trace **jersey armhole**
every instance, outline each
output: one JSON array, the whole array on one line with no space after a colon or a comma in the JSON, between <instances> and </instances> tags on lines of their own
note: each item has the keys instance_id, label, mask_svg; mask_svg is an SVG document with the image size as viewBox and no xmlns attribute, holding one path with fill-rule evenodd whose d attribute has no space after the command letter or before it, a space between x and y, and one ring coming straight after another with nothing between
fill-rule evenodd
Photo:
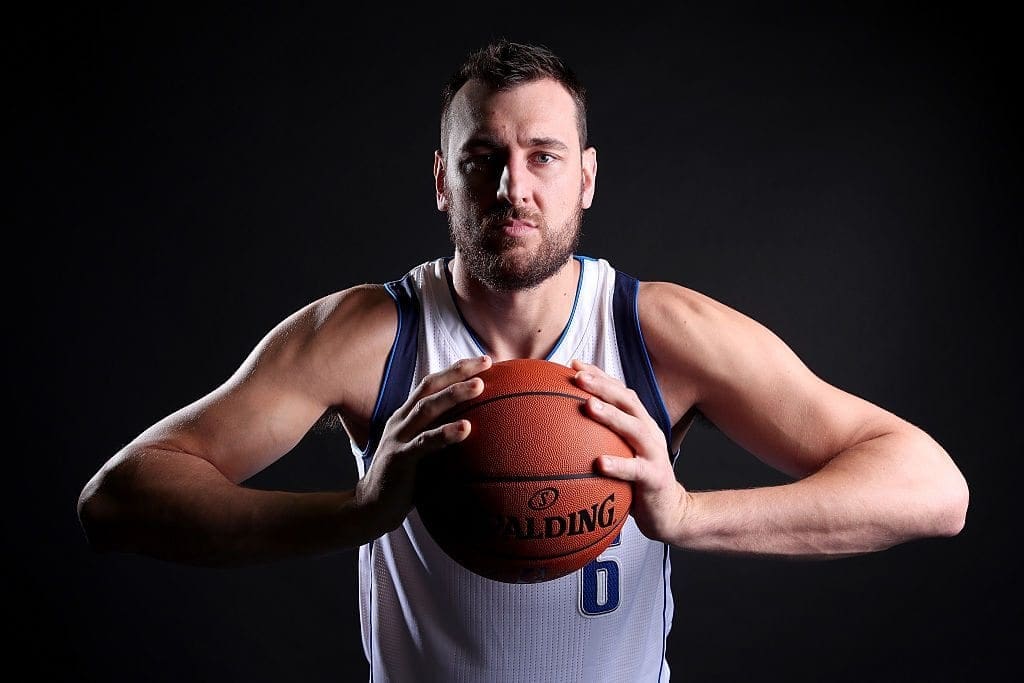
<instances>
[{"instance_id":1,"label":"jersey armhole","mask_svg":"<svg viewBox=\"0 0 1024 683\"><path fill-rule=\"evenodd\" d=\"M648 412L656 421L665 435L667 443L671 443L671 423L646 345L640 325L638 308L639 280L616 270L613 298L613 314L620 359L626 384L635 391Z\"/></svg>"},{"instance_id":2,"label":"jersey armhole","mask_svg":"<svg viewBox=\"0 0 1024 683\"><path fill-rule=\"evenodd\" d=\"M369 467L387 421L407 398L415 370L416 356L419 329L420 307L411 279L411 275L407 275L401 279L385 283L385 289L395 302L397 314L397 327L395 336L382 377L379 391L371 420L369 435L366 446L361 451L364 469Z\"/></svg>"}]
</instances>

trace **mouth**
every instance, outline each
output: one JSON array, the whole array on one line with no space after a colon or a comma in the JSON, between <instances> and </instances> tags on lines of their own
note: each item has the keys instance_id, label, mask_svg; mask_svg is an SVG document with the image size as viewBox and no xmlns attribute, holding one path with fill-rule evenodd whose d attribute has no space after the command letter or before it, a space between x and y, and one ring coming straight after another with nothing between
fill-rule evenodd
<instances>
[{"instance_id":1,"label":"mouth","mask_svg":"<svg viewBox=\"0 0 1024 683\"><path fill-rule=\"evenodd\" d=\"M505 228L524 229L535 229L536 226L533 222L519 219L510 219L503 220L500 225Z\"/></svg>"},{"instance_id":2,"label":"mouth","mask_svg":"<svg viewBox=\"0 0 1024 683\"><path fill-rule=\"evenodd\" d=\"M536 226L532 221L510 218L499 223L499 227L504 234L508 236L523 236L537 230Z\"/></svg>"}]
</instances>

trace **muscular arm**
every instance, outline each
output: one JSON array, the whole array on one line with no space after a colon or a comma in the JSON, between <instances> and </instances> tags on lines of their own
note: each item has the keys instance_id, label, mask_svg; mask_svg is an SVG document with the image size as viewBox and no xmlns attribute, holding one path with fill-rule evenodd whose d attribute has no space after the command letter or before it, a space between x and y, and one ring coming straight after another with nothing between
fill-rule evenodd
<instances>
[{"instance_id":1,"label":"muscular arm","mask_svg":"<svg viewBox=\"0 0 1024 683\"><path fill-rule=\"evenodd\" d=\"M435 420L456 404L480 394L484 384L472 376L489 366L490 358L465 359L423 379L386 423L371 466L352 491L299 493L248 489L240 484L291 450L326 409L339 410L352 432L365 434L397 323L395 306L382 287L364 286L327 297L295 313L272 330L226 383L192 404L159 421L114 455L84 487L79 499L79 515L90 542L98 549L134 552L178 562L205 565L253 564L296 555L320 554L365 543L399 525L412 507L416 463L421 456L467 438L471 426L465 419L438 425Z\"/></svg>"},{"instance_id":2,"label":"muscular arm","mask_svg":"<svg viewBox=\"0 0 1024 683\"><path fill-rule=\"evenodd\" d=\"M249 564L298 554L318 554L366 542L383 531L380 520L360 509L354 491L302 493L250 489L239 484L290 451L327 409L340 409L347 417L367 421L396 325L395 307L383 289L369 286L351 289L310 304L275 327L225 383L207 395L159 421L114 455L86 485L79 499L79 516L92 545L98 549L141 553L173 561L204 565Z\"/></svg>"},{"instance_id":3,"label":"muscular arm","mask_svg":"<svg viewBox=\"0 0 1024 683\"><path fill-rule=\"evenodd\" d=\"M963 477L944 449L922 430L876 405L836 388L814 375L778 337L752 319L693 291L665 283L647 283L641 288L640 319L659 380L675 420L695 406L730 438L769 465L795 478L786 485L723 491L687 491L657 459L640 457L627 464L636 471L623 474L652 490L657 508L646 521L650 534L682 548L728 553L823 558L877 551L915 538L957 535L964 523L969 492ZM653 453L655 438L648 424L636 419L620 428L633 430L635 443ZM628 412L628 399L609 394L604 399Z\"/></svg>"}]
</instances>

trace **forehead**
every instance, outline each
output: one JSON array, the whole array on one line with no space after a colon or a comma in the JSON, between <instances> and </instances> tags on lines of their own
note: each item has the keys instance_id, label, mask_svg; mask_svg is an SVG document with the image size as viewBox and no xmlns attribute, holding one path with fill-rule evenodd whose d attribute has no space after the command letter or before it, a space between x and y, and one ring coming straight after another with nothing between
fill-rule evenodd
<instances>
[{"instance_id":1,"label":"forehead","mask_svg":"<svg viewBox=\"0 0 1024 683\"><path fill-rule=\"evenodd\" d=\"M579 146L576 105L571 95L561 84L552 79L541 79L518 85L506 90L496 91L478 79L472 79L462 86L453 99L449 112L450 130L449 147L457 151L468 139L490 137L506 143L538 138L557 138L574 150Z\"/></svg>"}]
</instances>

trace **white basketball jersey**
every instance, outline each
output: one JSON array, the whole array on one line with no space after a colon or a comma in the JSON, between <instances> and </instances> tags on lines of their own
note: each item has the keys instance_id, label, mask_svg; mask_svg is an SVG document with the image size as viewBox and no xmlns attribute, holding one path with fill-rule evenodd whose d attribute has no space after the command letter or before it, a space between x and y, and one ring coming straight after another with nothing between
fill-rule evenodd
<instances>
[{"instance_id":1,"label":"white basketball jersey","mask_svg":"<svg viewBox=\"0 0 1024 683\"><path fill-rule=\"evenodd\" d=\"M643 537L630 516L617 540L585 568L559 579L533 584L507 584L478 576L450 559L432 539L413 510L400 527L359 549L359 572L362 637L372 681L512 682L622 681L628 683L669 680L665 649L673 613L668 546ZM386 420L424 376L446 368L459 359L487 352L457 310L445 258L422 264L387 287L399 307L399 328L383 379L375 413L373 433L365 452L353 445L361 477L369 466ZM643 342L636 314L637 280L616 271L605 261L576 256L581 266L575 304L563 334L546 360L567 365L574 357L596 365L633 387L666 432L671 429Z\"/></svg>"}]
</instances>

